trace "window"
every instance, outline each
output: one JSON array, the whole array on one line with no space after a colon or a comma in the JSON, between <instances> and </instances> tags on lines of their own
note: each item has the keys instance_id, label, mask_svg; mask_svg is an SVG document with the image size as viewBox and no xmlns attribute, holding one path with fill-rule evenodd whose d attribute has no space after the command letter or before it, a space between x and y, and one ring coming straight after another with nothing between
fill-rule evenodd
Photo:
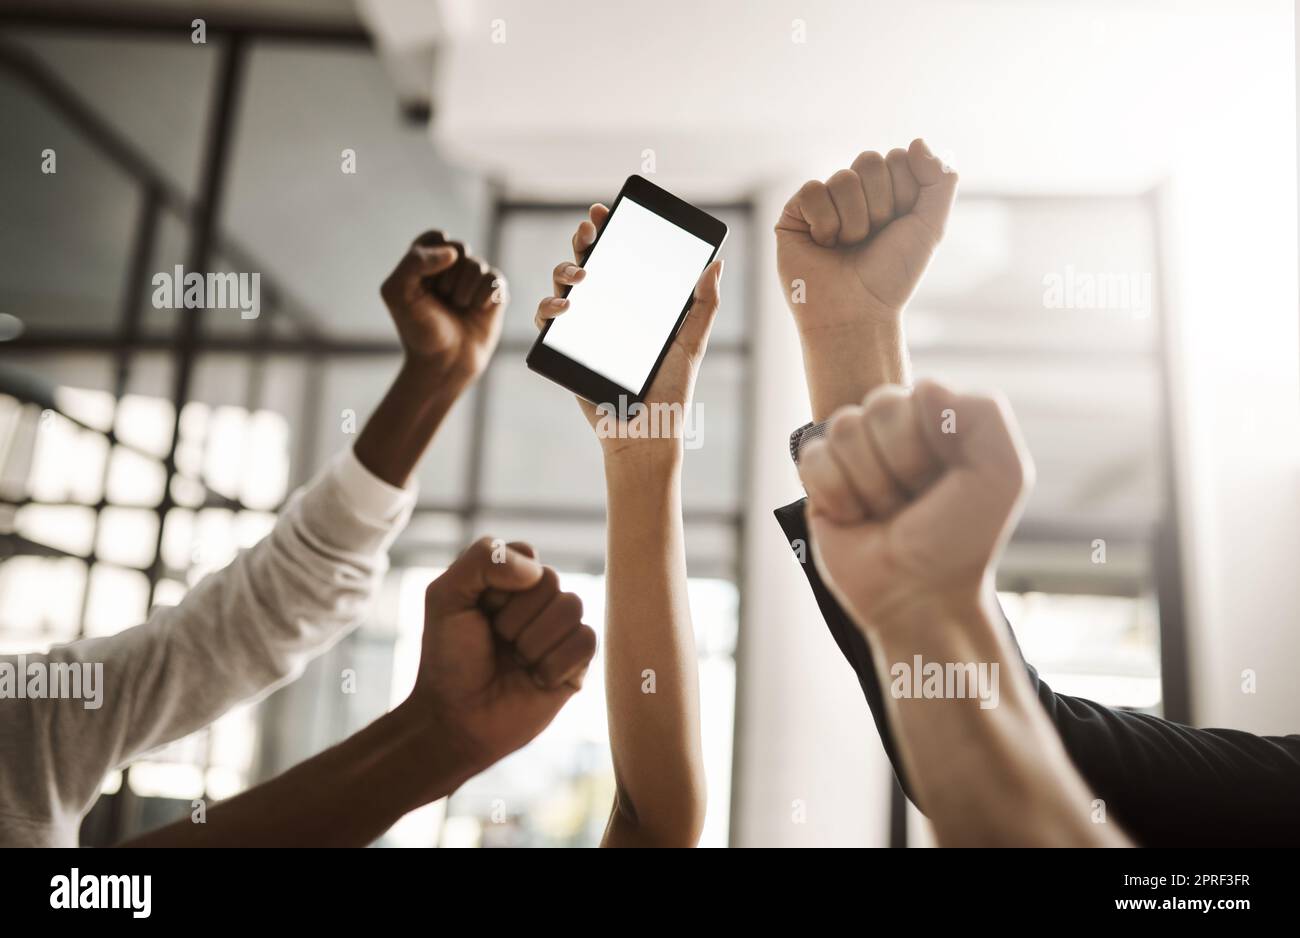
<instances>
[{"instance_id":1,"label":"window","mask_svg":"<svg viewBox=\"0 0 1300 938\"><path fill-rule=\"evenodd\" d=\"M318 752L378 716L409 689L418 656L425 584L474 536L491 532L531 541L584 601L593 626L603 623L604 512L598 446L569 395L525 370L532 310L585 205L526 205L499 201L485 181L439 161L422 126L401 119L382 67L365 45L294 43L213 35L203 55L178 61L171 40L144 39L138 68L123 74L102 37L66 39L55 32L16 36L38 65L39 82L0 81L0 96L23 117L9 161L49 137L65 159L104 163L97 177L68 173L45 192L27 191L0 227L7 243L34 246L22 279L0 284L0 307L28 324L25 348L0 348L0 650L30 650L87 635L109 635L145 620L152 606L179 603L193 583L266 534L287 494L351 441L399 365L399 352L376 288L410 238L435 222L495 256L511 281L515 298L491 372L453 409L420 472L421 502L391 554L392 567L369 622L317 660L296 683L114 773L83 828L83 844L105 845L190 813L193 798L225 798ZM728 293L696 394L705 414L705 446L687 455L685 484L691 597L698 635L710 797L705 843L727 843L741 559L740 506L747 381L748 206L717 206L729 225ZM435 845L595 844L604 828L613 792L600 667L545 735L457 793L397 824L382 843ZM261 272L262 316L252 321L215 311L155 310L148 287L153 272L191 263L207 115L236 70L243 74L232 106L225 197L211 233L210 268ZM111 225L72 280L49 265L77 235L58 226L72 216ZM93 133L59 108L52 84L99 115L105 126ZM106 138L147 143L143 164L122 164L101 153ZM345 147L357 148L358 174L340 174L337 158ZM159 133L158 115L185 113L176 133ZM79 177L98 182L86 191L66 191Z\"/></svg>"},{"instance_id":2,"label":"window","mask_svg":"<svg viewBox=\"0 0 1300 938\"><path fill-rule=\"evenodd\" d=\"M1025 653L1055 690L1118 705L1158 711L1163 704L1160 651L1160 581L1152 558L1165 516L1164 423L1154 231L1150 201L1143 197L1065 197L983 198L964 195L956 206L940 261L929 272L908 312L916 374L941 376L960 387L1005 391L1038 464L1038 483L998 575L1003 604Z\"/></svg>"}]
</instances>

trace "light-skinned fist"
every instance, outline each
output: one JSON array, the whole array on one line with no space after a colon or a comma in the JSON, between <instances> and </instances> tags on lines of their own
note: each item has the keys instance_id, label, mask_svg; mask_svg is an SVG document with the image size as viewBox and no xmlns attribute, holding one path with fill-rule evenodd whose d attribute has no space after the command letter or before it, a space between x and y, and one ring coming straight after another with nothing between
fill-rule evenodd
<instances>
[{"instance_id":1,"label":"light-skinned fist","mask_svg":"<svg viewBox=\"0 0 1300 938\"><path fill-rule=\"evenodd\" d=\"M996 560L1013 528L1033 480L1033 466L1010 410L1000 397L957 394L933 382L921 382L912 390L886 385L871 392L860 406L843 407L834 414L825 437L807 444L800 456L800 474L807 491L813 559L833 592L867 634L930 605L966 607L987 597Z\"/></svg>"},{"instance_id":2,"label":"light-skinned fist","mask_svg":"<svg viewBox=\"0 0 1300 938\"><path fill-rule=\"evenodd\" d=\"M883 156L874 150L861 153L852 164L824 180L809 180L789 199L776 225L778 270L784 291L801 333L843 329L862 324L896 324L943 236L957 189L958 175L932 154L925 142L917 138L907 150L893 149Z\"/></svg>"}]
</instances>

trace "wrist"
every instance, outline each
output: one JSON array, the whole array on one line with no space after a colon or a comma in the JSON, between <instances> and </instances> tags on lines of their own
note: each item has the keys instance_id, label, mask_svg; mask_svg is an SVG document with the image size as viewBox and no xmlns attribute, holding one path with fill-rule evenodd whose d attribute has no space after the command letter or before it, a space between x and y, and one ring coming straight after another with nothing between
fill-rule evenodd
<instances>
[{"instance_id":1,"label":"wrist","mask_svg":"<svg viewBox=\"0 0 1300 938\"><path fill-rule=\"evenodd\" d=\"M677 504L680 500L680 458L675 459L667 454L627 452L605 457L605 477L608 503L622 505L647 502L659 506Z\"/></svg>"},{"instance_id":2,"label":"wrist","mask_svg":"<svg viewBox=\"0 0 1300 938\"><path fill-rule=\"evenodd\" d=\"M635 440L611 439L601 441L607 486L633 486L638 485L661 486L673 483L679 478L683 457L682 441L675 439Z\"/></svg>"},{"instance_id":3,"label":"wrist","mask_svg":"<svg viewBox=\"0 0 1300 938\"><path fill-rule=\"evenodd\" d=\"M477 371L471 367L445 361L433 356L425 356L405 350L397 380L407 386L421 388L431 394L442 394L457 397L478 377Z\"/></svg>"},{"instance_id":4,"label":"wrist","mask_svg":"<svg viewBox=\"0 0 1300 938\"><path fill-rule=\"evenodd\" d=\"M905 384L909 379L905 349L903 328L899 317L867 317L837 324L799 325L799 333L814 421L826 421L839 407L860 404L868 392L882 384Z\"/></svg>"},{"instance_id":5,"label":"wrist","mask_svg":"<svg viewBox=\"0 0 1300 938\"><path fill-rule=\"evenodd\" d=\"M869 616L858 616L858 624L868 641L887 655L907 654L923 647L937 654L942 648L955 658L978 653L993 655L997 652L998 636L995 594L991 583L976 582L939 590L904 592L878 603Z\"/></svg>"},{"instance_id":6,"label":"wrist","mask_svg":"<svg viewBox=\"0 0 1300 938\"><path fill-rule=\"evenodd\" d=\"M409 795L412 810L448 795L489 765L439 716L438 708L425 705L414 693L382 718L389 723L400 742L403 758L412 786Z\"/></svg>"}]
</instances>

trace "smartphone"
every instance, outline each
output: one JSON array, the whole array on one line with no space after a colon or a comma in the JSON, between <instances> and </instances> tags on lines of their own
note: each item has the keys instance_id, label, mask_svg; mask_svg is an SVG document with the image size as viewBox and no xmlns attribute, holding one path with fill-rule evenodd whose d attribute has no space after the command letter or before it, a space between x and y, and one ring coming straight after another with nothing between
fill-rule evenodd
<instances>
[{"instance_id":1,"label":"smartphone","mask_svg":"<svg viewBox=\"0 0 1300 938\"><path fill-rule=\"evenodd\" d=\"M626 181L596 239L579 262L587 275L566 293L571 305L561 316L547 322L527 356L527 367L597 405L642 402L673 340L690 309L696 283L725 240L728 230L723 222L635 174Z\"/></svg>"}]
</instances>

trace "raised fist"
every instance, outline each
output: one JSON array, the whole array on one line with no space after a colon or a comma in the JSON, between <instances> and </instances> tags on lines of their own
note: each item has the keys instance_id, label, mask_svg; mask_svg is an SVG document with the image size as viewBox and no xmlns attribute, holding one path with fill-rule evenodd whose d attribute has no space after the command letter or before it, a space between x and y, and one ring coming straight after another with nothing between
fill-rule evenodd
<instances>
[{"instance_id":1,"label":"raised fist","mask_svg":"<svg viewBox=\"0 0 1300 938\"><path fill-rule=\"evenodd\" d=\"M799 471L808 494L813 558L832 591L865 631L887 627L897 614L931 603L970 603L991 587L994 566L1032 484L1033 467L1010 411L999 398L957 394L932 382L920 382L912 392L896 386L880 386L859 406L843 407L833 415L826 437L809 443L802 452Z\"/></svg>"},{"instance_id":2,"label":"raised fist","mask_svg":"<svg viewBox=\"0 0 1300 938\"><path fill-rule=\"evenodd\" d=\"M783 288L801 333L869 323L896 324L943 236L957 187L958 175L936 158L919 138L907 150L893 149L885 157L874 151L860 153L850 168L838 171L825 181L810 180L790 199L776 225L778 270Z\"/></svg>"}]
</instances>

